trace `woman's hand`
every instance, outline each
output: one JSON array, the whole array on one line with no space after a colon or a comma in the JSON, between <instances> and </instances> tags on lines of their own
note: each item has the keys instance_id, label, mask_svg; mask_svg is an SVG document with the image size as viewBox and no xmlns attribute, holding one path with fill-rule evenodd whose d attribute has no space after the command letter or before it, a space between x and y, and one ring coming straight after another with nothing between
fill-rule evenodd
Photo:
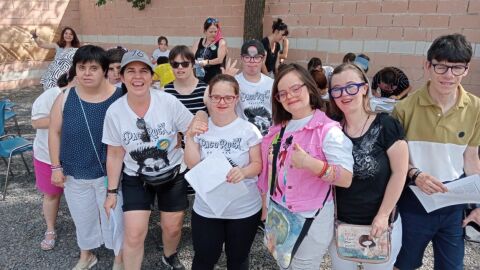
<instances>
[{"instance_id":1,"label":"woman's hand","mask_svg":"<svg viewBox=\"0 0 480 270\"><path fill-rule=\"evenodd\" d=\"M197 135L202 134L208 131L208 117L206 121L203 116L198 116L198 112L197 114L192 121L192 122L186 133L186 136L190 138L192 138Z\"/></svg>"},{"instance_id":2,"label":"woman's hand","mask_svg":"<svg viewBox=\"0 0 480 270\"><path fill-rule=\"evenodd\" d=\"M237 61L238 60L234 60L232 64L231 58L228 58L226 62L225 68L223 67L221 67L221 70L222 74L226 74L228 75L235 76L239 71L240 70L236 67Z\"/></svg>"},{"instance_id":3,"label":"woman's hand","mask_svg":"<svg viewBox=\"0 0 480 270\"><path fill-rule=\"evenodd\" d=\"M229 172L227 175L227 182L232 183L237 183L245 179L245 176L241 168L237 167L233 167Z\"/></svg>"},{"instance_id":4,"label":"woman's hand","mask_svg":"<svg viewBox=\"0 0 480 270\"><path fill-rule=\"evenodd\" d=\"M291 156L291 164L294 168L298 169L302 169L305 168L305 162L308 157L310 157L310 155L297 143L296 142L293 146L293 152Z\"/></svg>"},{"instance_id":5,"label":"woman's hand","mask_svg":"<svg viewBox=\"0 0 480 270\"><path fill-rule=\"evenodd\" d=\"M117 194L109 193L107 193L107 195L106 199L104 203L104 208L106 212L107 218L109 218L110 210L111 209L115 209L117 200Z\"/></svg>"},{"instance_id":6,"label":"woman's hand","mask_svg":"<svg viewBox=\"0 0 480 270\"><path fill-rule=\"evenodd\" d=\"M371 233L370 231L370 236L374 238L378 238L384 233L388 230L389 226L389 215L383 215L377 214L374 219L371 226L372 226Z\"/></svg>"},{"instance_id":7,"label":"woman's hand","mask_svg":"<svg viewBox=\"0 0 480 270\"><path fill-rule=\"evenodd\" d=\"M65 177L62 170L54 170L56 171L52 171L51 182L55 186L63 188L64 187Z\"/></svg>"}]
</instances>

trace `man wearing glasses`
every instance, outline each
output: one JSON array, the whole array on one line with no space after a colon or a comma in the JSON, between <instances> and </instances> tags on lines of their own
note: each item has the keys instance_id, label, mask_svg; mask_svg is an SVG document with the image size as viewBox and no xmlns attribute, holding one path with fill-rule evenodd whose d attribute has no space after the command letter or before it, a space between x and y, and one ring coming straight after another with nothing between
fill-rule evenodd
<instances>
[{"instance_id":1,"label":"man wearing glasses","mask_svg":"<svg viewBox=\"0 0 480 270\"><path fill-rule=\"evenodd\" d=\"M242 46L241 51L242 68L240 73L235 76L240 86L240 101L237 106L237 114L255 125L261 132L263 136L267 133L272 121L271 112L271 92L273 84L273 79L261 73L261 69L265 58L266 52L261 42L253 39L245 42Z\"/></svg>"},{"instance_id":2,"label":"man wearing glasses","mask_svg":"<svg viewBox=\"0 0 480 270\"><path fill-rule=\"evenodd\" d=\"M410 185L415 185L427 195L449 192L444 182L454 180L462 177L480 173L480 163L478 153L478 147L480 143L480 99L464 89L461 84L462 79L467 75L472 54L472 46L463 35L454 34L440 37L434 40L428 51L424 68L429 80L426 85L396 105L393 114L404 127L410 154L408 175ZM469 221L480 222L478 209L474 210L467 220L463 220L464 205L449 206L427 213L410 188L406 188L399 202L399 206L403 227L402 247L395 264L395 268L403 270L421 268L424 251L431 240L433 244L436 270L447 270L463 269L464 245L462 225Z\"/></svg>"}]
</instances>

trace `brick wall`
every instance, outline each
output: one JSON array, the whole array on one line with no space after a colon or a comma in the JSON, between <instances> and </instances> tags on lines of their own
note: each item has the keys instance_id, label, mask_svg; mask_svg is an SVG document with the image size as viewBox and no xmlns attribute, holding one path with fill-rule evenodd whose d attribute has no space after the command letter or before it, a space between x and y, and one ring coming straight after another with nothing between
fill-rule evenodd
<instances>
[{"instance_id":1,"label":"brick wall","mask_svg":"<svg viewBox=\"0 0 480 270\"><path fill-rule=\"evenodd\" d=\"M471 91L480 96L480 0L365 0L361 1L339 0L334 1L276 0L266 0L264 27L265 35L271 32L271 22L279 16L289 25L291 50L288 61L306 64L309 58L316 56L321 58L326 64L335 65L339 63L346 52L365 53L371 58L370 77L382 67L391 65L400 67L406 72L415 87L420 86L424 80L422 67L426 51L434 38L442 34L458 32L465 34L474 45L475 55L469 74L464 80L464 85ZM138 48L151 52L155 47L157 37L162 34L168 37L171 45L183 44L190 45L203 34L202 24L205 18L210 16L219 18L229 46L229 55L237 58L242 41L244 5L244 0L207 1L203 0L155 0L142 11L135 10L124 0L107 1L107 6L96 7L93 0L49 1L31 1L26 11L18 12L19 8L11 8L3 18L15 16L15 20L0 19L0 27L8 24L25 28L34 27L35 21L31 15L41 18L40 14L48 11L61 16L63 7L64 16L53 18L41 24L50 24L56 29L61 25L69 24L75 27L81 35L81 41L101 45L107 47L121 44L129 48ZM0 0L0 7L7 5L14 7L26 1ZM14 64L22 69L27 68L24 59ZM2 84L0 77L0 89Z\"/></svg>"}]
</instances>

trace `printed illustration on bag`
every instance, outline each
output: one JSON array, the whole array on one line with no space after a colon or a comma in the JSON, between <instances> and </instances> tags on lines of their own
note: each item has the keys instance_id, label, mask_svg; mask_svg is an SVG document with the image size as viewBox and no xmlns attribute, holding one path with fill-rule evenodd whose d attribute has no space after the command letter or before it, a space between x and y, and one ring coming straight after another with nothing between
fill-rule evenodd
<instances>
[{"instance_id":1,"label":"printed illustration on bag","mask_svg":"<svg viewBox=\"0 0 480 270\"><path fill-rule=\"evenodd\" d=\"M389 250L388 239L387 237L373 238L370 235L370 227L366 226L360 226L356 227L350 226L338 226L338 237L337 241L339 255L346 257L367 260L383 260L388 259Z\"/></svg>"},{"instance_id":2,"label":"printed illustration on bag","mask_svg":"<svg viewBox=\"0 0 480 270\"><path fill-rule=\"evenodd\" d=\"M130 152L130 155L134 161L136 161L139 167L136 173L142 174L147 173L158 172L162 169L170 165L170 162L168 158L168 153L167 149L160 149L156 147L142 147Z\"/></svg>"},{"instance_id":3,"label":"printed illustration on bag","mask_svg":"<svg viewBox=\"0 0 480 270\"><path fill-rule=\"evenodd\" d=\"M248 121L256 126L260 131L262 135L266 135L268 132L269 127L271 126L272 118L270 113L266 108L262 107L249 107L244 110L244 113L247 118Z\"/></svg>"}]
</instances>

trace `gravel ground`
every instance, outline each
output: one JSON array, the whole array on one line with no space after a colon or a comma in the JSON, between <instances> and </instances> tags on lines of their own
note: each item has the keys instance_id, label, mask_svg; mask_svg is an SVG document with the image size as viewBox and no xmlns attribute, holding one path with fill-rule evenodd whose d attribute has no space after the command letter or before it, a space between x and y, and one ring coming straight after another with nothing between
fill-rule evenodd
<instances>
[{"instance_id":1,"label":"gravel ground","mask_svg":"<svg viewBox=\"0 0 480 270\"><path fill-rule=\"evenodd\" d=\"M65 202L62 198L57 227L57 244L54 250L45 252L41 250L39 244L46 228L41 211L41 196L35 187L34 174L27 174L20 159L16 157L13 161L15 177L9 184L7 197L5 201L0 201L0 269L71 269L77 261L79 251L76 244L75 229ZM19 105L16 109L22 134L27 138L33 140L34 132L30 125L30 113L31 105L36 97L41 93L41 87L31 87L0 92L0 98L8 98ZM159 228L156 224L159 218L158 212L152 215L145 247L145 254L143 269L158 269L162 252L162 248ZM262 237L259 232L252 248L251 257L251 269L277 269L275 263L262 244ZM184 222L183 235L179 250L179 257L186 267L190 268L193 253L191 239L190 216L188 211ZM480 244L467 243L465 261L464 260L465 269L480 269ZM102 247L95 250L99 260L98 264L92 269L110 269L112 264L112 252ZM424 265L420 270L433 269L432 250L429 246L424 258ZM0 186L3 190L5 168L2 164L0 178ZM225 260L222 256L217 269L226 269ZM330 269L329 259L326 255L326 260L321 269ZM11 123L7 123L7 132L16 133Z\"/></svg>"}]
</instances>

